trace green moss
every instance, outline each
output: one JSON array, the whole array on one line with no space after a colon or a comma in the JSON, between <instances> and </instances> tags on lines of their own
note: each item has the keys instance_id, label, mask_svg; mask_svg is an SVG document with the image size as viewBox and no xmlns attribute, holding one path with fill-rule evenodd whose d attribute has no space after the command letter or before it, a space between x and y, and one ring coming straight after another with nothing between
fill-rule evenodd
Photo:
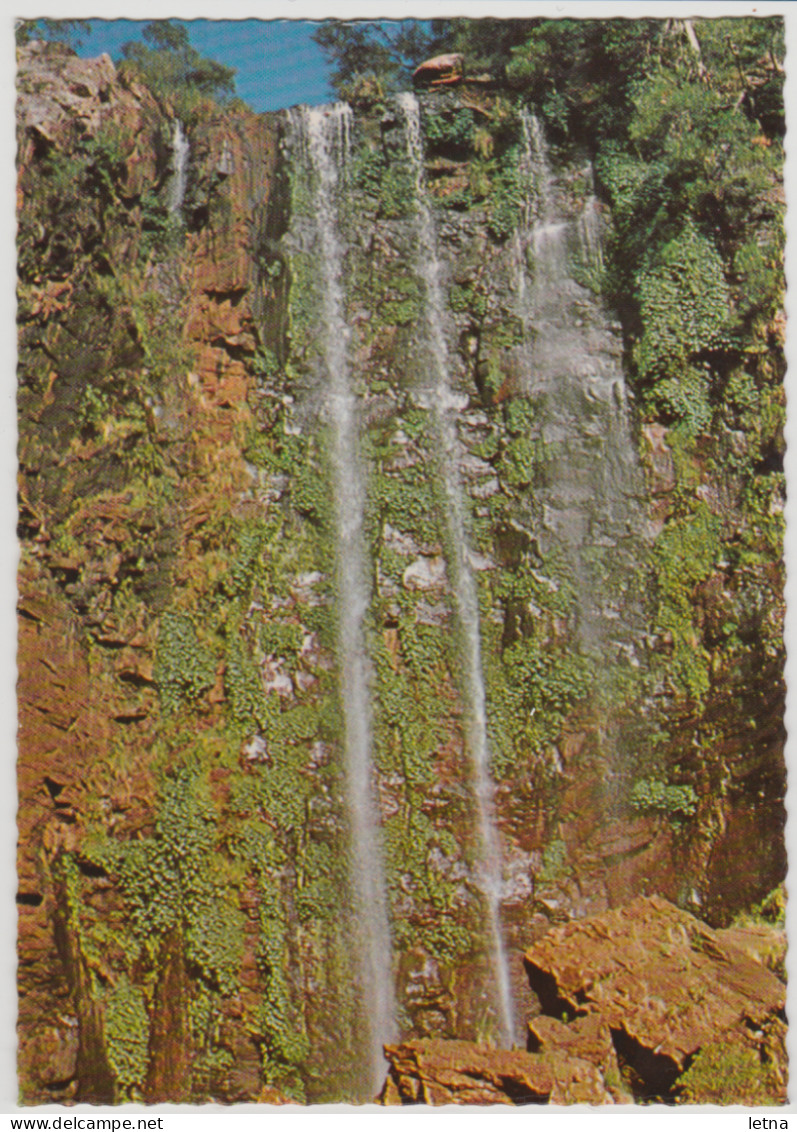
<instances>
[{"instance_id":1,"label":"green moss","mask_svg":"<svg viewBox=\"0 0 797 1132\"><path fill-rule=\"evenodd\" d=\"M535 877L535 883L543 885L550 885L562 882L572 872L567 863L568 859L568 851L565 842L560 839L555 839L547 844L543 852L541 866Z\"/></svg>"},{"instance_id":2,"label":"green moss","mask_svg":"<svg viewBox=\"0 0 797 1132\"><path fill-rule=\"evenodd\" d=\"M194 622L189 615L180 613L165 613L161 619L156 653L155 676L163 709L167 713L175 712L185 700L196 702L213 684L215 679L215 663L212 655L200 644Z\"/></svg>"},{"instance_id":3,"label":"green moss","mask_svg":"<svg viewBox=\"0 0 797 1132\"><path fill-rule=\"evenodd\" d=\"M297 1100L304 1100L298 1069L308 1058L309 1044L300 1009L294 1004L287 976L288 960L284 920L279 895L273 884L262 882L259 893L260 904L259 915L260 929L257 962L263 982L264 992L259 1011L253 1021L253 1029L261 1049L263 1071L266 1082L274 1084L288 1084Z\"/></svg>"},{"instance_id":4,"label":"green moss","mask_svg":"<svg viewBox=\"0 0 797 1132\"><path fill-rule=\"evenodd\" d=\"M453 283L449 291L449 308L456 313L469 313L477 321L483 319L487 311L488 300L486 295L482 289L472 282L464 284Z\"/></svg>"},{"instance_id":5,"label":"green moss","mask_svg":"<svg viewBox=\"0 0 797 1132\"><path fill-rule=\"evenodd\" d=\"M687 817L693 816L697 808L697 796L691 785L674 785L655 778L637 780L633 786L630 797L632 807L643 812L658 812L669 816L676 815Z\"/></svg>"},{"instance_id":6,"label":"green moss","mask_svg":"<svg viewBox=\"0 0 797 1132\"><path fill-rule=\"evenodd\" d=\"M131 983L126 975L122 975L106 996L105 1033L109 1063L120 1091L120 1100L129 1101L140 1100L146 1077L148 1061L149 1019L144 991Z\"/></svg>"},{"instance_id":7,"label":"green moss","mask_svg":"<svg viewBox=\"0 0 797 1132\"><path fill-rule=\"evenodd\" d=\"M240 722L257 725L264 730L268 727L274 711L266 702L260 674L246 642L241 635L240 630L232 629L228 645L225 672L225 688L229 697L234 718Z\"/></svg>"},{"instance_id":8,"label":"green moss","mask_svg":"<svg viewBox=\"0 0 797 1132\"><path fill-rule=\"evenodd\" d=\"M499 242L506 240L518 226L521 214L527 200L527 187L522 176L516 150L509 149L492 180L491 192L488 201L487 227L492 237Z\"/></svg>"},{"instance_id":9,"label":"green moss","mask_svg":"<svg viewBox=\"0 0 797 1132\"><path fill-rule=\"evenodd\" d=\"M199 774L183 769L164 784L153 836L125 843L108 841L103 854L105 866L116 875L128 906L131 929L155 961L159 937L176 927L185 938L186 956L209 985L228 995L236 990L243 945L243 919L237 905L237 893L229 886L226 860L218 850L217 815L206 784Z\"/></svg>"},{"instance_id":10,"label":"green moss","mask_svg":"<svg viewBox=\"0 0 797 1132\"><path fill-rule=\"evenodd\" d=\"M654 547L653 559L658 595L656 619L657 629L668 643L670 651L666 664L668 675L679 691L697 701L704 696L709 686L709 655L701 645L699 630L695 623L694 595L696 587L711 575L719 555L721 526L719 519L701 502L691 512L667 524Z\"/></svg>"},{"instance_id":11,"label":"green moss","mask_svg":"<svg viewBox=\"0 0 797 1132\"><path fill-rule=\"evenodd\" d=\"M417 280L414 276L396 272L387 284L387 293L389 297L383 299L379 305L378 311L380 319L389 325L402 326L417 324L421 317L423 308L421 291Z\"/></svg>"},{"instance_id":12,"label":"green moss","mask_svg":"<svg viewBox=\"0 0 797 1132\"><path fill-rule=\"evenodd\" d=\"M684 1103L758 1106L781 1105L783 1099L771 1066L762 1062L760 1055L751 1047L726 1041L709 1042L698 1051L686 1072L678 1078L679 1099Z\"/></svg>"},{"instance_id":13,"label":"green moss","mask_svg":"<svg viewBox=\"0 0 797 1132\"><path fill-rule=\"evenodd\" d=\"M714 246L688 221L679 235L661 248L657 259L640 273L637 282L643 331L635 353L635 360L642 376L649 378L678 377L696 354L723 345L729 312L729 292L725 277L723 262Z\"/></svg>"},{"instance_id":14,"label":"green moss","mask_svg":"<svg viewBox=\"0 0 797 1132\"><path fill-rule=\"evenodd\" d=\"M384 150L366 144L359 148L352 163L351 184L355 191L350 207L350 212L362 207L362 195L366 198L366 207L370 207L382 219L400 219L410 215L413 207L414 195L413 173L404 151L394 151L389 154Z\"/></svg>"}]
</instances>

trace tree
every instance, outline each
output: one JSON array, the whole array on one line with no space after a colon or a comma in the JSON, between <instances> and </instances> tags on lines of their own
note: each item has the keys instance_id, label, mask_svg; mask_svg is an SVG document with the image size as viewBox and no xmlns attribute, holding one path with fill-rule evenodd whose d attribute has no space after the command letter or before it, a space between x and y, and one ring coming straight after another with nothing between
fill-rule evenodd
<instances>
[{"instance_id":1,"label":"tree","mask_svg":"<svg viewBox=\"0 0 797 1132\"><path fill-rule=\"evenodd\" d=\"M21 46L36 38L41 38L50 41L61 42L74 47L80 46L83 42L79 35L87 35L91 33L91 25L89 21L84 19L57 19L41 18L30 20L19 20L16 25L16 44Z\"/></svg>"},{"instance_id":2,"label":"tree","mask_svg":"<svg viewBox=\"0 0 797 1132\"><path fill-rule=\"evenodd\" d=\"M190 44L187 29L182 25L167 20L151 22L142 30L143 41L129 41L122 46L122 53L126 61L156 94L177 103L176 110L188 117L199 96L222 100L232 96L235 91L235 69L203 56Z\"/></svg>"},{"instance_id":3,"label":"tree","mask_svg":"<svg viewBox=\"0 0 797 1132\"><path fill-rule=\"evenodd\" d=\"M333 66L330 81L333 88L340 97L347 97L356 86L366 80L375 80L385 94L409 86L413 68L435 51L439 40L428 22L412 20L369 22L357 21L346 22L331 20L323 23L314 34L313 38Z\"/></svg>"}]
</instances>

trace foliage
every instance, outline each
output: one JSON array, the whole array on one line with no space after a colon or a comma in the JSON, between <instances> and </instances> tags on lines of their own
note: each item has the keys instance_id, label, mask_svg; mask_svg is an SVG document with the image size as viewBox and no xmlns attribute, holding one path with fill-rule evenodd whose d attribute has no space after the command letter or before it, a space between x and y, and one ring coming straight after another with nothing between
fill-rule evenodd
<instances>
[{"instance_id":1,"label":"foliage","mask_svg":"<svg viewBox=\"0 0 797 1132\"><path fill-rule=\"evenodd\" d=\"M37 19L21 19L16 21L15 32L17 46L22 46L37 38L52 42L62 42L74 47L80 47L83 41L79 36L90 35L92 30L90 21L83 19L67 19L39 18Z\"/></svg>"},{"instance_id":2,"label":"foliage","mask_svg":"<svg viewBox=\"0 0 797 1132\"><path fill-rule=\"evenodd\" d=\"M167 99L174 105L176 114L187 124L193 123L201 99L223 100L232 96L235 89L235 69L204 57L190 44L188 29L182 24L166 20L150 22L142 31L144 42L130 41L122 45L122 53L128 67L160 97Z\"/></svg>"},{"instance_id":3,"label":"foliage","mask_svg":"<svg viewBox=\"0 0 797 1132\"><path fill-rule=\"evenodd\" d=\"M313 37L333 67L330 80L333 88L340 97L360 91L365 80L377 86L380 93L388 94L407 86L411 71L429 52L432 41L427 27L418 20L366 21L349 21L327 20L320 25Z\"/></svg>"},{"instance_id":4,"label":"foliage","mask_svg":"<svg viewBox=\"0 0 797 1132\"><path fill-rule=\"evenodd\" d=\"M260 931L257 958L258 966L264 981L264 994L255 1026L256 1036L261 1043L264 1074L267 1083L279 1082L305 1061L309 1052L309 1044L299 1011L293 1003L286 974L286 946L285 933L278 896L273 887L263 884L260 891Z\"/></svg>"},{"instance_id":5,"label":"foliage","mask_svg":"<svg viewBox=\"0 0 797 1132\"><path fill-rule=\"evenodd\" d=\"M783 1102L780 1090L770 1067L763 1063L758 1052L750 1046L722 1040L708 1043L699 1050L686 1071L678 1079L679 1099L685 1103L760 1106L779 1105Z\"/></svg>"},{"instance_id":6,"label":"foliage","mask_svg":"<svg viewBox=\"0 0 797 1132\"><path fill-rule=\"evenodd\" d=\"M658 779L641 779L634 783L630 797L631 805L636 809L644 812L653 811L671 815L693 816L697 807L697 797L691 785L674 785Z\"/></svg>"},{"instance_id":7,"label":"foliage","mask_svg":"<svg viewBox=\"0 0 797 1132\"><path fill-rule=\"evenodd\" d=\"M541 867L534 879L536 884L547 885L555 884L562 881L570 872L567 862L568 854L566 843L561 839L555 839L546 846L543 852Z\"/></svg>"},{"instance_id":8,"label":"foliage","mask_svg":"<svg viewBox=\"0 0 797 1132\"><path fill-rule=\"evenodd\" d=\"M490 233L498 242L506 239L517 227L521 213L526 201L526 188L517 159L517 151L513 148L508 151L492 181L489 203L489 212L487 224Z\"/></svg>"},{"instance_id":9,"label":"foliage","mask_svg":"<svg viewBox=\"0 0 797 1132\"><path fill-rule=\"evenodd\" d=\"M200 644L194 622L188 614L168 612L161 617L156 658L155 677L163 707L167 713L176 711L184 700L195 701L211 687L215 678L215 665L212 655Z\"/></svg>"},{"instance_id":10,"label":"foliage","mask_svg":"<svg viewBox=\"0 0 797 1132\"><path fill-rule=\"evenodd\" d=\"M653 557L658 593L657 628L668 640L671 652L668 670L670 677L683 693L697 700L704 696L709 686L708 654L700 645L699 634L693 619L695 613L694 598L696 587L710 576L718 556L720 521L705 504L698 504L690 513L669 523L655 544Z\"/></svg>"},{"instance_id":11,"label":"foliage","mask_svg":"<svg viewBox=\"0 0 797 1132\"><path fill-rule=\"evenodd\" d=\"M425 142L431 152L438 150L469 150L472 141L474 125L472 111L463 107L444 107L427 110L423 119Z\"/></svg>"},{"instance_id":12,"label":"foliage","mask_svg":"<svg viewBox=\"0 0 797 1132\"><path fill-rule=\"evenodd\" d=\"M729 316L729 290L725 280L723 262L713 245L698 232L690 221L682 231L661 248L654 262L649 262L638 276L637 285L643 331L637 346L635 360L641 377L647 379L678 378L696 356L718 348L726 342L723 332Z\"/></svg>"},{"instance_id":13,"label":"foliage","mask_svg":"<svg viewBox=\"0 0 797 1132\"><path fill-rule=\"evenodd\" d=\"M148 1061L149 1020L144 993L141 988L132 984L126 975L122 975L116 985L108 991L105 1014L105 1031L110 1065L122 1094L121 1099L128 1100L137 1099L145 1081Z\"/></svg>"},{"instance_id":14,"label":"foliage","mask_svg":"<svg viewBox=\"0 0 797 1132\"><path fill-rule=\"evenodd\" d=\"M108 840L103 854L98 854L117 878L128 905L131 929L154 959L159 938L174 928L184 940L187 958L197 968L207 985L229 995L236 990L243 942L242 921L224 857L217 850L217 815L204 780L199 773L183 768L164 783L153 836L123 843Z\"/></svg>"}]
</instances>

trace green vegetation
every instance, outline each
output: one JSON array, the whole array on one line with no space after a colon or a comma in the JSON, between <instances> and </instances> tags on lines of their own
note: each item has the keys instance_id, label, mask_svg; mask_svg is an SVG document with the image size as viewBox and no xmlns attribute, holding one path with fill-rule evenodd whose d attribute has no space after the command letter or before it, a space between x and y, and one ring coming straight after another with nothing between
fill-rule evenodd
<instances>
[{"instance_id":1,"label":"green vegetation","mask_svg":"<svg viewBox=\"0 0 797 1132\"><path fill-rule=\"evenodd\" d=\"M105 1030L108 1047L109 1062L119 1088L121 1101L131 1101L140 1096L148 1065L149 1017L147 1012L146 997L141 988L130 983L127 975L122 975L117 984L108 993L105 1017Z\"/></svg>"},{"instance_id":2,"label":"green vegetation","mask_svg":"<svg viewBox=\"0 0 797 1132\"><path fill-rule=\"evenodd\" d=\"M779 1087L770 1065L763 1061L759 1051L749 1046L719 1041L708 1044L700 1049L687 1070L678 1079L679 1098L683 1103L759 1106L780 1105L782 1101Z\"/></svg>"},{"instance_id":3,"label":"green vegetation","mask_svg":"<svg viewBox=\"0 0 797 1132\"><path fill-rule=\"evenodd\" d=\"M697 797L693 788L689 785L682 786L670 784L658 779L643 779L634 783L630 799L632 807L643 812L658 812L668 815L678 815L689 817L695 813L697 806Z\"/></svg>"},{"instance_id":4,"label":"green vegetation","mask_svg":"<svg viewBox=\"0 0 797 1132\"><path fill-rule=\"evenodd\" d=\"M212 655L200 644L194 623L188 615L176 613L165 613L161 618L156 665L156 679L164 709L167 713L176 711L184 699L197 700L213 683L215 676L215 666Z\"/></svg>"},{"instance_id":5,"label":"green vegetation","mask_svg":"<svg viewBox=\"0 0 797 1132\"><path fill-rule=\"evenodd\" d=\"M189 43L188 28L169 20L148 23L142 31L143 42L131 40L123 45L124 69L146 83L156 95L169 101L173 105L176 115L187 125L192 124L203 103L209 100L223 100L233 95L235 69L204 57Z\"/></svg>"},{"instance_id":6,"label":"green vegetation","mask_svg":"<svg viewBox=\"0 0 797 1132\"><path fill-rule=\"evenodd\" d=\"M80 46L83 41L80 37L91 34L91 25L89 21L84 19L62 19L41 18L32 20L26 19L17 20L15 30L16 46L22 46L34 39L41 39L52 42L62 42L74 47Z\"/></svg>"}]
</instances>

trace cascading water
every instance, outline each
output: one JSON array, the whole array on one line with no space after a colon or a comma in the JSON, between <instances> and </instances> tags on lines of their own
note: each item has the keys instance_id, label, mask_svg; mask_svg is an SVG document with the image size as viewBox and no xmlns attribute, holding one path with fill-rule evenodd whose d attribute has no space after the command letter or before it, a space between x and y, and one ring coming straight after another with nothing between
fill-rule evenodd
<instances>
[{"instance_id":1,"label":"cascading water","mask_svg":"<svg viewBox=\"0 0 797 1132\"><path fill-rule=\"evenodd\" d=\"M185 197L190 146L180 121L175 119L174 124L172 142L172 162L173 170L169 190L168 211L172 214L177 214L181 211Z\"/></svg>"},{"instance_id":2,"label":"cascading water","mask_svg":"<svg viewBox=\"0 0 797 1132\"><path fill-rule=\"evenodd\" d=\"M434 222L427 196L419 103L411 92L397 96L404 117L407 153L414 176L416 199L417 247L415 268L424 283L424 340L432 361L430 376L419 392L433 419L447 504L445 519L449 546L449 566L457 615L463 638L464 681L467 697L467 747L473 770L481 858L480 883L488 908L488 930L497 994L499 1041L509 1046L515 1038L509 964L501 926L502 858L495 822L485 694L482 672L478 595L470 561L465 504L459 469L460 450L455 416L459 403L451 387L443 319L444 303Z\"/></svg>"},{"instance_id":3,"label":"cascading water","mask_svg":"<svg viewBox=\"0 0 797 1132\"><path fill-rule=\"evenodd\" d=\"M359 421L348 356L349 330L345 321L342 278L345 250L340 233L337 203L340 170L344 169L349 148L351 112L346 104L337 104L331 108L303 108L291 115L292 126L300 134L314 177L315 234L318 250L318 287L321 304L323 362L325 371L322 412L330 428L335 515L339 653L348 803L351 832L351 880L357 924L363 1008L369 1032L370 1093L375 1094L384 1078L383 1044L395 1036L395 1005L391 962L392 956L378 823L372 788L370 693L370 670L364 642L364 620L370 599L363 525L365 499L364 474L359 453Z\"/></svg>"},{"instance_id":4,"label":"cascading water","mask_svg":"<svg viewBox=\"0 0 797 1132\"><path fill-rule=\"evenodd\" d=\"M623 554L633 561L632 535L644 536L644 520L637 501L641 494L640 472L628 421L619 336L610 327L602 304L595 294L602 262L600 225L597 201L591 196L577 213L551 168L543 132L538 120L525 111L522 116L524 146L523 165L530 170L535 204L533 219L519 236L516 247L518 310L527 329L525 393L536 401L546 459L545 481L536 485L534 504L542 514L543 542L561 546L570 564L579 599L579 636L589 651L602 652L621 624L626 627L633 616L627 605L621 614L616 604L620 586L603 601L585 549L615 549L614 564L619 578ZM530 287L526 281L527 271L532 275Z\"/></svg>"}]
</instances>

